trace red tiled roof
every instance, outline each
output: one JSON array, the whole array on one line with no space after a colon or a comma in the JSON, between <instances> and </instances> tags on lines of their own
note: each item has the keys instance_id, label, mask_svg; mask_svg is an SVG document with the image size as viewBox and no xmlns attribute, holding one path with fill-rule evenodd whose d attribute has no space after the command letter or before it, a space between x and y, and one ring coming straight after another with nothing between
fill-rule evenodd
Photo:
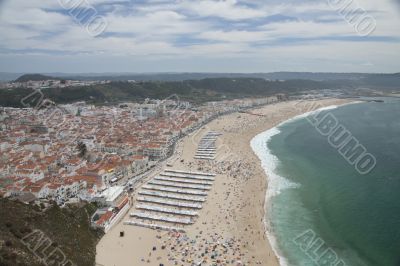
<instances>
[{"instance_id":1,"label":"red tiled roof","mask_svg":"<svg viewBox=\"0 0 400 266\"><path fill-rule=\"evenodd\" d=\"M114 212L108 211L102 215L96 223L98 225L102 225L112 217L113 213Z\"/></svg>"}]
</instances>

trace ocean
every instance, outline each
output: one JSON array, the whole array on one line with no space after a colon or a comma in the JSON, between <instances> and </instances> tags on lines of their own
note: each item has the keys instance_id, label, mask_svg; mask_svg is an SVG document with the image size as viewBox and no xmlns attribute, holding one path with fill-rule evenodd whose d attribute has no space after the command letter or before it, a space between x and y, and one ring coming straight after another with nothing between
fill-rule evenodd
<instances>
[{"instance_id":1,"label":"ocean","mask_svg":"<svg viewBox=\"0 0 400 266\"><path fill-rule=\"evenodd\" d=\"M318 113L318 117L330 116L335 118L338 124L347 129L357 144L375 159L376 164L367 171L361 172L355 160L356 154L352 158L340 148L330 145L329 136L325 135L304 115L292 119L255 137L251 143L253 149L261 160L264 168L270 178L267 194L268 201L266 223L269 238L282 265L310 266L319 265L354 266L358 265L373 266L400 266L400 98L383 98L384 102L368 102L332 107Z\"/></svg>"}]
</instances>

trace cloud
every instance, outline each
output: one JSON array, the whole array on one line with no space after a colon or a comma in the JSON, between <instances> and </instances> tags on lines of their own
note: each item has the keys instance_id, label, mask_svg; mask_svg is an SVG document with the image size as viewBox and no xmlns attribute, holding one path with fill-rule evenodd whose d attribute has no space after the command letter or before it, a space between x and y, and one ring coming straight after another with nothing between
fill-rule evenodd
<instances>
[{"instance_id":1,"label":"cloud","mask_svg":"<svg viewBox=\"0 0 400 266\"><path fill-rule=\"evenodd\" d=\"M394 2L398 9L399 12L400 10L400 0L391 0Z\"/></svg>"},{"instance_id":2,"label":"cloud","mask_svg":"<svg viewBox=\"0 0 400 266\"><path fill-rule=\"evenodd\" d=\"M249 7L239 3L235 0L206 0L202 1L182 1L181 7L185 10L192 12L197 15L203 17L219 17L228 20L240 20L253 19L258 18L265 17L268 13L264 11Z\"/></svg>"},{"instance_id":3,"label":"cloud","mask_svg":"<svg viewBox=\"0 0 400 266\"><path fill-rule=\"evenodd\" d=\"M399 61L400 47L399 15L394 0L364 0L358 4L377 21L377 30L368 38L359 38L352 25L347 23L343 16L324 1L312 0L287 0L283 1L269 0L201 0L197 1L175 0L143 0L139 1L127 0L87 0L107 22L108 26L104 34L94 38L61 7L57 0L6 0L1 7L0 18L0 55L5 61L0 61L0 71L7 71L11 58L35 56L43 56L43 62L52 62L56 55L73 64L77 57L85 57L97 62L94 58L106 58L111 71L118 66L122 56L132 57L146 66L152 62L172 62L176 65L166 64L159 65L166 71L181 65L178 60L185 62L186 70L197 69L195 62L201 62L205 65L222 66L218 58L243 65L245 61L254 63L261 71L272 63L280 70L296 69L301 65L319 70L329 67L322 60L331 60L333 66L352 67L362 69L367 61L374 65L368 69L382 69L396 66L395 60ZM229 65L225 65L221 72L229 69ZM62 71L61 63L58 70ZM387 66L382 65L386 60ZM316 67L319 61L320 67Z\"/></svg>"}]
</instances>

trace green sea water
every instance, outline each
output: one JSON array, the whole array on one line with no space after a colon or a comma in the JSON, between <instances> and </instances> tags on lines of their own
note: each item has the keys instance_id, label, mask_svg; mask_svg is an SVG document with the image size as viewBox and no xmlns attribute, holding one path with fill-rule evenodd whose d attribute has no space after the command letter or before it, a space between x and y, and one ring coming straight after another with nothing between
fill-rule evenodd
<instances>
[{"instance_id":1,"label":"green sea water","mask_svg":"<svg viewBox=\"0 0 400 266\"><path fill-rule=\"evenodd\" d=\"M296 186L282 191L271 200L269 219L273 233L277 240L277 248L284 259L283 264L296 265L347 265L396 266L400 265L400 100L395 98L386 98L384 103L370 102L343 106L335 109L324 111L333 114L376 159L376 166L370 173L362 175L340 155L337 149L330 145L326 136L322 136L308 120L304 118L285 123L278 128L280 133L270 138L267 146L270 153L279 159L274 172ZM329 248L337 258L325 261L321 258Z\"/></svg>"}]
</instances>

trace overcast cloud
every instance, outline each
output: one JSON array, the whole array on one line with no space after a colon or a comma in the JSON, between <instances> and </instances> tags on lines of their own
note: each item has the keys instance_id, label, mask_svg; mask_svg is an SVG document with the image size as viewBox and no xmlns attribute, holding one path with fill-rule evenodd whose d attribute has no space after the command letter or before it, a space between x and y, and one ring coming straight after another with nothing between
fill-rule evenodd
<instances>
[{"instance_id":1,"label":"overcast cloud","mask_svg":"<svg viewBox=\"0 0 400 266\"><path fill-rule=\"evenodd\" d=\"M397 0L357 0L357 4L376 20L376 29L371 35L363 37L357 34L356 30L336 10L329 6L327 1L307 0L250 0L246 1L232 0L175 1L155 0L113 0L85 0L91 5L104 17L108 24L105 32L94 38L62 8L57 0L0 0L0 72L151 72L174 71L197 72L247 72L302 71L365 72L399 72L400 52L400 9Z\"/></svg>"}]
</instances>

